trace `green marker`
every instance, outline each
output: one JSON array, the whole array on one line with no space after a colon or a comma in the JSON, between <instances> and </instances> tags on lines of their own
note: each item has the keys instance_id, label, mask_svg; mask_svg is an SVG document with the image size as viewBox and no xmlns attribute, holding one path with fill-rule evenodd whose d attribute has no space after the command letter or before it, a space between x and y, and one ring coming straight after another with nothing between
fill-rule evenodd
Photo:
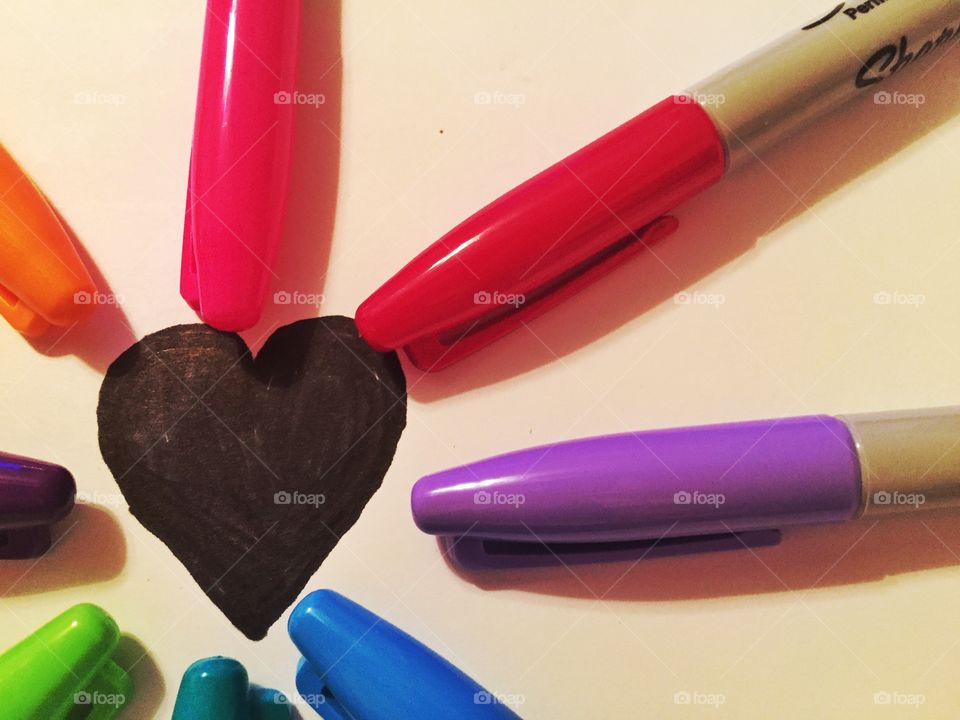
<instances>
[{"instance_id":1,"label":"green marker","mask_svg":"<svg viewBox=\"0 0 960 720\"><path fill-rule=\"evenodd\" d=\"M120 632L113 618L97 605L82 604L70 608L0 656L0 720L61 720L67 717L88 720L110 720L118 715L132 693L132 683L127 673L111 659L119 642Z\"/></svg>"}]
</instances>

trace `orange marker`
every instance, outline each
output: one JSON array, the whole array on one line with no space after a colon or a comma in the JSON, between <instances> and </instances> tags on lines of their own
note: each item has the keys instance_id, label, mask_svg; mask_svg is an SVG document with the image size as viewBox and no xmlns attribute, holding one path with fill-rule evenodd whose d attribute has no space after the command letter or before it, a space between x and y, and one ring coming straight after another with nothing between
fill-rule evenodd
<instances>
[{"instance_id":1,"label":"orange marker","mask_svg":"<svg viewBox=\"0 0 960 720\"><path fill-rule=\"evenodd\" d=\"M9 154L0 146L0 314L18 331L29 337L41 335L50 325L69 326L81 320L90 312L97 290L69 235L43 194Z\"/></svg>"}]
</instances>

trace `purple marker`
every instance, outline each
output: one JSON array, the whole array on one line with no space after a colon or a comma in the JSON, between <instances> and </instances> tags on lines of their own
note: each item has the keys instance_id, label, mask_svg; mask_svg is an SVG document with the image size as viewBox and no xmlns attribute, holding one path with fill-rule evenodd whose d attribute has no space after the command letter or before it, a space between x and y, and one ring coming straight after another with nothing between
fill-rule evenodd
<instances>
[{"instance_id":1,"label":"purple marker","mask_svg":"<svg viewBox=\"0 0 960 720\"><path fill-rule=\"evenodd\" d=\"M532 566L557 562L589 562L771 545L780 541L780 528L842 521L897 512L960 506L960 407L840 416L814 416L630 433L570 441L506 454L424 477L412 489L412 508L416 525L426 533L443 536L452 558L465 567Z\"/></svg>"},{"instance_id":2,"label":"purple marker","mask_svg":"<svg viewBox=\"0 0 960 720\"><path fill-rule=\"evenodd\" d=\"M67 516L74 504L76 489L72 475L64 467L41 461L0 453L0 560L36 557L44 554L51 544L51 525Z\"/></svg>"}]
</instances>

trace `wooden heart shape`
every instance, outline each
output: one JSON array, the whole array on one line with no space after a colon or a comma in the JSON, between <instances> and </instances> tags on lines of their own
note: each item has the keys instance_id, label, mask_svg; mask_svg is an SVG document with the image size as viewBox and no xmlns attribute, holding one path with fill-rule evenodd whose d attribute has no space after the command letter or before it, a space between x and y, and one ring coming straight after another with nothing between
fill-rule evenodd
<instances>
[{"instance_id":1,"label":"wooden heart shape","mask_svg":"<svg viewBox=\"0 0 960 720\"><path fill-rule=\"evenodd\" d=\"M117 358L107 372L100 393L98 416L100 449L134 516L165 543L229 620L250 639L262 639L362 512L381 484L406 423L406 382L396 355L376 353L361 340L351 318L325 317L300 321L276 330L254 360L241 338L200 324L175 326L147 336Z\"/></svg>"}]
</instances>

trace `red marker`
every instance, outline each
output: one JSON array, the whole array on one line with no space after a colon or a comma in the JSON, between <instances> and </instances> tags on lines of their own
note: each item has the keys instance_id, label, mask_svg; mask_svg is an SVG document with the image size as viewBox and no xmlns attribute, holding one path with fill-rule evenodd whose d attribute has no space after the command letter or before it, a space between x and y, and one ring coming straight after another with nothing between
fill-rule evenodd
<instances>
[{"instance_id":1,"label":"red marker","mask_svg":"<svg viewBox=\"0 0 960 720\"><path fill-rule=\"evenodd\" d=\"M878 104L898 102L899 93L876 92L875 84L944 51L960 37L960 0L873 0L863 3L841 3L829 13L681 95L668 98L494 201L426 249L364 302L355 316L363 338L377 350L405 350L417 368L440 370L497 339L580 290L586 284L676 229L679 221L667 214L675 207L720 180L730 170L822 114L864 92L874 93Z\"/></svg>"}]
</instances>

